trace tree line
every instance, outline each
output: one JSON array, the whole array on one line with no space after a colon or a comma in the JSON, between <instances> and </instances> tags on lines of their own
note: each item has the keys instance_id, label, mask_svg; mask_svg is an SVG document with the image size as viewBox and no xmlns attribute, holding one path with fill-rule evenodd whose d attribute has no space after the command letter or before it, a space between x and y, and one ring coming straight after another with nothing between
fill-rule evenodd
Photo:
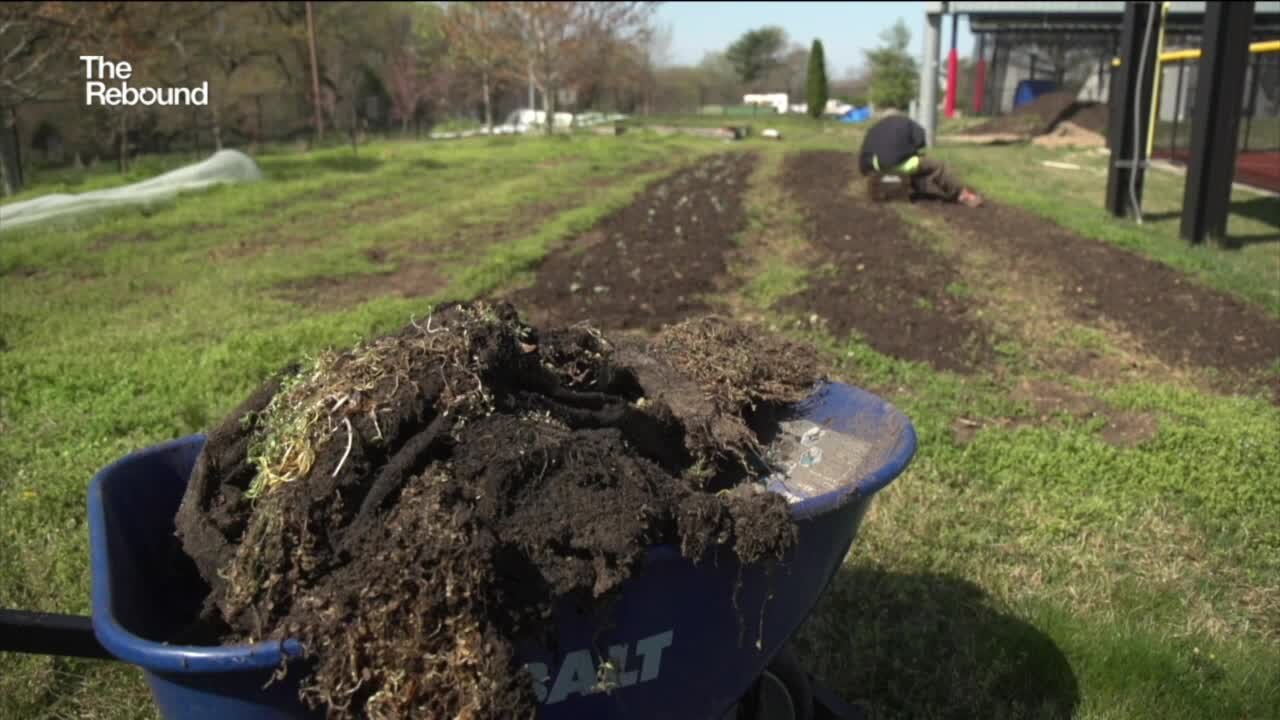
<instances>
[{"instance_id":1,"label":"tree line","mask_svg":"<svg viewBox=\"0 0 1280 720\"><path fill-rule=\"evenodd\" d=\"M294 140L310 144L337 136L354 140L362 133L419 132L444 119L466 117L491 126L516 107L538 107L550 118L559 108L637 113L682 113L709 105L738 105L747 91L785 92L797 101L816 89L809 87L814 48L791 42L780 27L751 29L723 51L711 52L695 66L671 64L672 28L656 23L657 2L148 2L106 2L10 2L0 4L0 177L6 194L16 190L30 161L18 149L34 149L47 164L112 161L124 172L135 153L256 145L267 141ZM208 105L191 107L86 107L84 54L131 63L131 84L152 87L189 87L208 82ZM827 94L856 105L875 100L886 77L914 83L914 61L906 51L907 29L902 25L864 68L848 70L828 83ZM827 67L818 56L824 82Z\"/></svg>"},{"instance_id":2,"label":"tree line","mask_svg":"<svg viewBox=\"0 0 1280 720\"><path fill-rule=\"evenodd\" d=\"M55 139L72 160L114 159L124 171L134 151L160 151L206 143L210 147L286 138L323 141L326 132L409 131L444 117L478 115L493 124L496 100L528 91L548 113L565 101L581 107L605 106L631 112L652 101L655 72L653 2L476 2L427 3L281 2L55 2L0 3L0 137L9 135L22 117L29 143L43 149ZM85 68L81 54L131 63L133 85L182 88L208 82L208 104L200 107L85 107ZM15 188L21 173L13 153L0 152L5 191ZM57 117L42 117L42 108L58 108Z\"/></svg>"}]
</instances>

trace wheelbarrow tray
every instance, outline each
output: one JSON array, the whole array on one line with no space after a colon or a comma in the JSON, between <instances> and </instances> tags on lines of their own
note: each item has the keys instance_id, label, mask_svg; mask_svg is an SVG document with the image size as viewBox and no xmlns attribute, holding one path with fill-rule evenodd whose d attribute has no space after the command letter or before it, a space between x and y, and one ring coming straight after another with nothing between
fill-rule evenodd
<instances>
[{"instance_id":1,"label":"wheelbarrow tray","mask_svg":"<svg viewBox=\"0 0 1280 720\"><path fill-rule=\"evenodd\" d=\"M810 612L840 566L874 494L901 473L915 452L915 434L909 421L892 406L871 394L848 385L826 384L798 406L784 429L801 439L792 472L771 476L768 489L786 496L798 525L798 543L782 561L771 566L742 566L728 550L714 550L695 564L670 545L650 547L644 569L625 583L616 602L595 616L565 602L554 613L556 648L528 641L517 649L533 678L541 717L550 720L574 718L704 720L720 718L737 703ZM291 640L220 646L182 646L164 642L195 615L207 590L176 540L173 519L205 437L195 435L139 451L103 469L92 481L89 491L92 625L98 640L114 657L142 668L163 718L321 718L323 714L307 712L297 699L297 681L306 669L298 643ZM286 660L289 670L283 680L267 682Z\"/></svg>"}]
</instances>

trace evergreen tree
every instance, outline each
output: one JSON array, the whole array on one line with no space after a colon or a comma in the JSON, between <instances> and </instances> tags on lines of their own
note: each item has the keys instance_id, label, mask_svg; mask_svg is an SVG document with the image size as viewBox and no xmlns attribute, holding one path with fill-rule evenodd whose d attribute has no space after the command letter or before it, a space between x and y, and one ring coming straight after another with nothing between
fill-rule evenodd
<instances>
[{"instance_id":1,"label":"evergreen tree","mask_svg":"<svg viewBox=\"0 0 1280 720\"><path fill-rule=\"evenodd\" d=\"M815 39L810 50L806 87L806 98L809 115L816 119L821 118L829 97L829 88L826 70L823 45L820 40Z\"/></svg>"}]
</instances>

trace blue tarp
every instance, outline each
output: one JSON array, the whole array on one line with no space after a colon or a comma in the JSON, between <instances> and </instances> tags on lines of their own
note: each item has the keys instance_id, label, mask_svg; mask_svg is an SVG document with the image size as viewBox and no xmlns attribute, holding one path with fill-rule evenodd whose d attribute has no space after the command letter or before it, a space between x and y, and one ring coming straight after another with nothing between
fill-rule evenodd
<instances>
[{"instance_id":1,"label":"blue tarp","mask_svg":"<svg viewBox=\"0 0 1280 720\"><path fill-rule=\"evenodd\" d=\"M871 116L871 110L869 106L868 107L856 108L850 110L838 118L839 122L852 123L858 123L868 121Z\"/></svg>"},{"instance_id":2,"label":"blue tarp","mask_svg":"<svg viewBox=\"0 0 1280 720\"><path fill-rule=\"evenodd\" d=\"M1057 84L1051 80L1024 80L1019 82L1016 88L1014 97L1013 106L1015 108L1028 103L1040 96L1057 90Z\"/></svg>"}]
</instances>

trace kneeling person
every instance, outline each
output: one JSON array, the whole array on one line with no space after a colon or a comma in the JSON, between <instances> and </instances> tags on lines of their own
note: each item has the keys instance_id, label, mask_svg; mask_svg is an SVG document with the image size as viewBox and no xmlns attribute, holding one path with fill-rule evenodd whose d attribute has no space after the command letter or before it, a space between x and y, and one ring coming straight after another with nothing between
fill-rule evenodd
<instances>
[{"instance_id":1,"label":"kneeling person","mask_svg":"<svg viewBox=\"0 0 1280 720\"><path fill-rule=\"evenodd\" d=\"M924 156L922 151L926 144L926 136L923 127L904 116L891 116L878 122L869 129L861 147L859 165L862 175L867 178L869 191L873 200L880 201L880 181L885 175L909 178L913 191L919 195L932 195L949 202L958 202L970 207L979 207L983 201L979 195L962 186L949 176L943 163Z\"/></svg>"}]
</instances>

